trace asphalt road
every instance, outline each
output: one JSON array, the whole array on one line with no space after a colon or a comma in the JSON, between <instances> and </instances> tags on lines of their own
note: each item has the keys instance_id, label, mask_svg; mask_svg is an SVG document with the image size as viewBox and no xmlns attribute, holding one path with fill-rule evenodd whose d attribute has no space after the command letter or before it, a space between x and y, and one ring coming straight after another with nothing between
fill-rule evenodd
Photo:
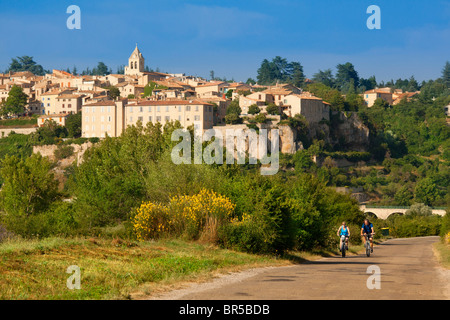
<instances>
[{"instance_id":1,"label":"asphalt road","mask_svg":"<svg viewBox=\"0 0 450 320\"><path fill-rule=\"evenodd\" d=\"M443 274L438 265L432 250L432 243L439 240L438 236L419 238L389 240L375 247L373 255L366 258L365 254L343 257L331 257L292 266L264 269L253 275L235 280L231 278L215 286L201 285L193 289L183 290L180 294L171 296L176 299L193 300L201 299L208 300L225 299L247 300L256 299L260 300L321 299L393 299L397 300L414 299L450 299L448 295L448 287L449 283L448 272ZM369 277L374 277L373 273L368 271L368 266L378 266L380 271L380 289L369 289L367 285ZM374 284L376 280L370 280L369 284Z\"/></svg>"}]
</instances>

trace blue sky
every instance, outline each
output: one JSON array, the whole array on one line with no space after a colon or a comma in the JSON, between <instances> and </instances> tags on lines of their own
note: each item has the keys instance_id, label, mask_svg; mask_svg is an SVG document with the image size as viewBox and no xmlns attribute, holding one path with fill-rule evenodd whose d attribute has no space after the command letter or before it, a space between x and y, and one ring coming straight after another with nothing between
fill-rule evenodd
<instances>
[{"instance_id":1,"label":"blue sky","mask_svg":"<svg viewBox=\"0 0 450 320\"><path fill-rule=\"evenodd\" d=\"M446 61L450 59L450 1L438 0L398 0L394 1L380 0L297 0L239 0L125 0L73 0L69 1L27 0L0 1L0 7L0 70L7 69L12 57L30 55L46 69L71 68L76 65L79 71L103 61L115 71L119 65L126 63L137 42L149 66L166 72L183 73L208 77L210 70L214 70L216 76L245 81L249 77L256 78L256 71L264 58L270 59L277 55L302 64L308 78L320 69L334 68L339 63L352 62L362 78L375 75L378 81L415 76L418 81L438 78ZM371 3L381 7L381 30L369 30L366 26L367 15L366 10ZM67 7L74 4L81 8L81 30L70 30L66 28Z\"/></svg>"}]
</instances>

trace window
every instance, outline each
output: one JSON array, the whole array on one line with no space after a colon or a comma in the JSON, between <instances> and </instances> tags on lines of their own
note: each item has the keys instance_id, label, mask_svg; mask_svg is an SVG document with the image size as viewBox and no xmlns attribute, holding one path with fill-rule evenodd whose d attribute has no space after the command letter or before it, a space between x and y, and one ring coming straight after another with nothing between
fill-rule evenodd
<instances>
[{"instance_id":1,"label":"window","mask_svg":"<svg viewBox=\"0 0 450 320\"><path fill-rule=\"evenodd\" d=\"M199 115L195 115L194 120L196 121L200 121L200 116Z\"/></svg>"},{"instance_id":2,"label":"window","mask_svg":"<svg viewBox=\"0 0 450 320\"><path fill-rule=\"evenodd\" d=\"M186 106L186 111L190 111L191 109L191 107L190 106Z\"/></svg>"},{"instance_id":3,"label":"window","mask_svg":"<svg viewBox=\"0 0 450 320\"><path fill-rule=\"evenodd\" d=\"M112 112L111 111L111 106L108 106L108 113Z\"/></svg>"},{"instance_id":4,"label":"window","mask_svg":"<svg viewBox=\"0 0 450 320\"><path fill-rule=\"evenodd\" d=\"M111 122L111 116L108 116L108 122Z\"/></svg>"},{"instance_id":5,"label":"window","mask_svg":"<svg viewBox=\"0 0 450 320\"><path fill-rule=\"evenodd\" d=\"M104 122L104 116L101 116L101 122Z\"/></svg>"},{"instance_id":6,"label":"window","mask_svg":"<svg viewBox=\"0 0 450 320\"><path fill-rule=\"evenodd\" d=\"M149 122L152 122L152 116L149 116Z\"/></svg>"},{"instance_id":7,"label":"window","mask_svg":"<svg viewBox=\"0 0 450 320\"><path fill-rule=\"evenodd\" d=\"M170 116L165 116L165 121L168 122L170 121Z\"/></svg>"},{"instance_id":8,"label":"window","mask_svg":"<svg viewBox=\"0 0 450 320\"><path fill-rule=\"evenodd\" d=\"M92 122L95 122L95 116L92 117Z\"/></svg>"},{"instance_id":9,"label":"window","mask_svg":"<svg viewBox=\"0 0 450 320\"><path fill-rule=\"evenodd\" d=\"M151 110L151 106L148 107L148 112L149 112L153 111Z\"/></svg>"},{"instance_id":10,"label":"window","mask_svg":"<svg viewBox=\"0 0 450 320\"><path fill-rule=\"evenodd\" d=\"M181 112L182 111L182 107L180 106L178 106L178 111Z\"/></svg>"},{"instance_id":11,"label":"window","mask_svg":"<svg viewBox=\"0 0 450 320\"><path fill-rule=\"evenodd\" d=\"M133 122L133 117L130 117L130 122Z\"/></svg>"},{"instance_id":12,"label":"window","mask_svg":"<svg viewBox=\"0 0 450 320\"><path fill-rule=\"evenodd\" d=\"M195 106L195 111L199 111L199 106Z\"/></svg>"},{"instance_id":13,"label":"window","mask_svg":"<svg viewBox=\"0 0 450 320\"><path fill-rule=\"evenodd\" d=\"M160 106L157 106L157 112L160 112Z\"/></svg>"},{"instance_id":14,"label":"window","mask_svg":"<svg viewBox=\"0 0 450 320\"><path fill-rule=\"evenodd\" d=\"M169 106L166 106L165 109L166 112L169 112Z\"/></svg>"},{"instance_id":15,"label":"window","mask_svg":"<svg viewBox=\"0 0 450 320\"><path fill-rule=\"evenodd\" d=\"M62 108L65 108L65 106L66 105L62 104Z\"/></svg>"},{"instance_id":16,"label":"window","mask_svg":"<svg viewBox=\"0 0 450 320\"><path fill-rule=\"evenodd\" d=\"M68 104L68 108L71 108L71 104Z\"/></svg>"},{"instance_id":17,"label":"window","mask_svg":"<svg viewBox=\"0 0 450 320\"><path fill-rule=\"evenodd\" d=\"M139 112L143 112L143 107L139 107Z\"/></svg>"},{"instance_id":18,"label":"window","mask_svg":"<svg viewBox=\"0 0 450 320\"><path fill-rule=\"evenodd\" d=\"M161 116L157 116L156 119L157 122L161 122Z\"/></svg>"},{"instance_id":19,"label":"window","mask_svg":"<svg viewBox=\"0 0 450 320\"><path fill-rule=\"evenodd\" d=\"M86 123L87 122L89 122L89 117L87 115L85 118Z\"/></svg>"},{"instance_id":20,"label":"window","mask_svg":"<svg viewBox=\"0 0 450 320\"><path fill-rule=\"evenodd\" d=\"M143 117L141 116L140 116L137 118L139 119L137 120L142 122L143 121Z\"/></svg>"},{"instance_id":21,"label":"window","mask_svg":"<svg viewBox=\"0 0 450 320\"><path fill-rule=\"evenodd\" d=\"M133 113L133 107L130 107L129 110L130 113Z\"/></svg>"},{"instance_id":22,"label":"window","mask_svg":"<svg viewBox=\"0 0 450 320\"><path fill-rule=\"evenodd\" d=\"M178 116L178 121L182 122L181 121L181 116Z\"/></svg>"}]
</instances>

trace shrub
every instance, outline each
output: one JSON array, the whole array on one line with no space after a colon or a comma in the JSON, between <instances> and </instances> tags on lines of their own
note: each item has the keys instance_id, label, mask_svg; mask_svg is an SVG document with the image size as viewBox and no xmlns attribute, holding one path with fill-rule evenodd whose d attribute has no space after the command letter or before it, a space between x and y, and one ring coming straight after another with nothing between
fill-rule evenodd
<instances>
[{"instance_id":1,"label":"shrub","mask_svg":"<svg viewBox=\"0 0 450 320\"><path fill-rule=\"evenodd\" d=\"M266 115L264 114L259 114L254 117L254 118L257 123L266 123L267 119Z\"/></svg>"},{"instance_id":2,"label":"shrub","mask_svg":"<svg viewBox=\"0 0 450 320\"><path fill-rule=\"evenodd\" d=\"M248 109L248 113L253 115L258 114L262 111L261 110L256 104L251 104L253 105L250 105Z\"/></svg>"},{"instance_id":3,"label":"shrub","mask_svg":"<svg viewBox=\"0 0 450 320\"><path fill-rule=\"evenodd\" d=\"M168 209L166 206L159 204L154 204L150 202L142 203L142 204L137 210L136 214L133 220L134 231L138 240L154 239L159 237L163 232L169 231L170 225L170 221Z\"/></svg>"},{"instance_id":4,"label":"shrub","mask_svg":"<svg viewBox=\"0 0 450 320\"><path fill-rule=\"evenodd\" d=\"M275 231L264 217L263 215L256 213L251 215L244 214L240 220L237 218L233 219L230 224L223 225L219 230L219 244L224 247L246 252L255 253L267 253L273 251L273 245L277 236Z\"/></svg>"},{"instance_id":5,"label":"shrub","mask_svg":"<svg viewBox=\"0 0 450 320\"><path fill-rule=\"evenodd\" d=\"M133 219L134 230L138 239L143 240L158 238L163 235L183 236L188 239L194 240L199 239L215 242L217 239L218 228L229 221L234 211L235 205L227 198L210 190L202 189L199 193L191 196L188 195L172 197L168 205L159 204L155 204L151 202L144 202L137 210L136 214Z\"/></svg>"},{"instance_id":6,"label":"shrub","mask_svg":"<svg viewBox=\"0 0 450 320\"><path fill-rule=\"evenodd\" d=\"M415 203L417 204L413 204L405 213L406 216L410 215L413 216L430 216L432 215L432 211L431 208L422 203Z\"/></svg>"},{"instance_id":7,"label":"shrub","mask_svg":"<svg viewBox=\"0 0 450 320\"><path fill-rule=\"evenodd\" d=\"M266 112L270 115L278 115L280 112L280 108L276 105L272 103L268 104L266 108Z\"/></svg>"},{"instance_id":8,"label":"shrub","mask_svg":"<svg viewBox=\"0 0 450 320\"><path fill-rule=\"evenodd\" d=\"M397 237L411 237L430 236L439 235L441 227L442 222L442 218L438 215L426 216L408 216L398 216L393 218L388 221L390 230L390 235Z\"/></svg>"},{"instance_id":9,"label":"shrub","mask_svg":"<svg viewBox=\"0 0 450 320\"><path fill-rule=\"evenodd\" d=\"M54 151L54 155L57 160L60 160L65 159L71 157L74 153L74 147L69 145L61 145Z\"/></svg>"},{"instance_id":10,"label":"shrub","mask_svg":"<svg viewBox=\"0 0 450 320\"><path fill-rule=\"evenodd\" d=\"M228 124L238 124L242 122L242 120L239 116L238 114L232 113L225 116L225 123Z\"/></svg>"}]
</instances>

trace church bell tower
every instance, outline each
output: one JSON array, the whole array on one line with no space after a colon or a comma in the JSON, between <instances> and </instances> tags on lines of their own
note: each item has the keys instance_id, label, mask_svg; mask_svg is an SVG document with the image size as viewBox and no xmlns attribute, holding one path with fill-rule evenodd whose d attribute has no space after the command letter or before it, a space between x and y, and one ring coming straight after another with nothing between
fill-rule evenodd
<instances>
[{"instance_id":1,"label":"church bell tower","mask_svg":"<svg viewBox=\"0 0 450 320\"><path fill-rule=\"evenodd\" d=\"M124 71L125 71L125 75L135 76L139 76L143 71L144 73L145 64L145 60L142 54L139 50L137 45L136 43L136 47L129 58L128 64Z\"/></svg>"}]
</instances>

